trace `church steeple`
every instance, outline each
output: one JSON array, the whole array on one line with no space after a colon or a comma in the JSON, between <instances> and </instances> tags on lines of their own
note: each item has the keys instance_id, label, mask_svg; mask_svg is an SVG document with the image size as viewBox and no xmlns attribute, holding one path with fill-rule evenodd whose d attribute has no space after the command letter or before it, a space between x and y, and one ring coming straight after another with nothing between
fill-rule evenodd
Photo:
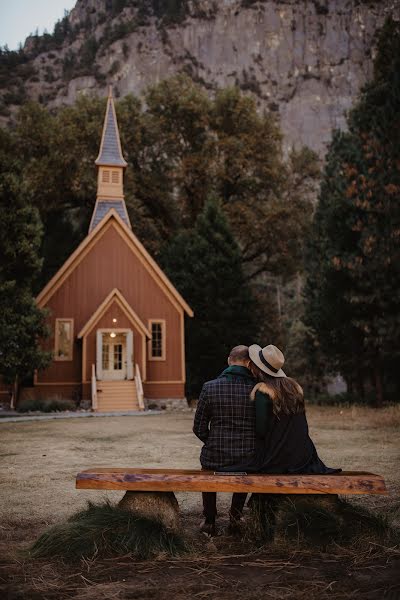
<instances>
[{"instance_id":1,"label":"church steeple","mask_svg":"<svg viewBox=\"0 0 400 600\"><path fill-rule=\"evenodd\" d=\"M116 210L124 222L130 227L130 224L124 200L123 183L123 173L127 163L123 157L122 152L115 109L111 86L110 85L101 141L99 154L95 162L98 167L97 197L95 207L89 229L90 233L112 208Z\"/></svg>"},{"instance_id":2,"label":"church steeple","mask_svg":"<svg viewBox=\"0 0 400 600\"><path fill-rule=\"evenodd\" d=\"M109 92L101 142L99 154L95 162L96 166L117 167L126 167L127 164L123 157L122 152L117 121L111 86L109 88Z\"/></svg>"}]
</instances>

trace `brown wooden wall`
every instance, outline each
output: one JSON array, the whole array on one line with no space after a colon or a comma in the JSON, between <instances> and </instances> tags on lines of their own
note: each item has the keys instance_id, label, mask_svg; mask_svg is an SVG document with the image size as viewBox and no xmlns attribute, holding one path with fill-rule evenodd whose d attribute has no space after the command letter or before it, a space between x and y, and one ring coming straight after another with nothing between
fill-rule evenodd
<instances>
[{"instance_id":1,"label":"brown wooden wall","mask_svg":"<svg viewBox=\"0 0 400 600\"><path fill-rule=\"evenodd\" d=\"M117 288L122 294L147 328L149 319L164 319L166 323L166 361L147 361L147 381L180 381L184 380L181 336L182 312L159 286L138 258L134 255L127 242L119 232L119 225L110 220L98 238L83 259L51 297L46 305L51 311L50 323L51 329L54 333L55 318L74 318L74 333L75 337L113 288ZM73 382L82 382L82 342L77 340L74 345L73 361L53 361L49 368L38 375L38 383ZM87 366L91 365L95 356L91 337ZM44 345L53 350L54 343L53 338ZM108 327L108 314L101 326ZM135 337L134 342L136 351L140 345ZM88 378L88 371L83 377Z\"/></svg>"},{"instance_id":2,"label":"brown wooden wall","mask_svg":"<svg viewBox=\"0 0 400 600\"><path fill-rule=\"evenodd\" d=\"M185 388L184 384L167 384L169 383L162 384L158 384L144 383L144 394L145 398L150 399L160 399L164 398L175 399L181 399L185 398Z\"/></svg>"},{"instance_id":3,"label":"brown wooden wall","mask_svg":"<svg viewBox=\"0 0 400 600\"><path fill-rule=\"evenodd\" d=\"M66 385L61 384L53 385L38 384L33 388L29 388L21 391L19 402L29 399L48 399L63 398L72 400L78 403L82 396L82 388L81 384ZM90 393L87 398L91 397Z\"/></svg>"}]
</instances>

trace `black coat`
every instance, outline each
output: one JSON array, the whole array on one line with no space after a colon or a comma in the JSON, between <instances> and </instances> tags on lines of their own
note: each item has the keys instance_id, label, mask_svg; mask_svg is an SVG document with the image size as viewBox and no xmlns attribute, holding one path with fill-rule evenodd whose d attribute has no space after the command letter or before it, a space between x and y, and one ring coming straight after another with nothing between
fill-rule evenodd
<instances>
[{"instance_id":1,"label":"black coat","mask_svg":"<svg viewBox=\"0 0 400 600\"><path fill-rule=\"evenodd\" d=\"M333 469L326 466L319 457L315 447L309 435L308 425L305 412L287 415L282 413L278 415L273 414L273 402L268 394L257 391L255 395L256 419L256 446L254 458L246 465L241 465L240 469L252 472L277 473L329 474L341 471L341 469Z\"/></svg>"}]
</instances>

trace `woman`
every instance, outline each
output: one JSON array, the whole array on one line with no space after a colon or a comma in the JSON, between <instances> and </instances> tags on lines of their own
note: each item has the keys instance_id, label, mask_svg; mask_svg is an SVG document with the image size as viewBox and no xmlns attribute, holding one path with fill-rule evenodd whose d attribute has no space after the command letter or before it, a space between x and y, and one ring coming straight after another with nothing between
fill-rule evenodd
<instances>
[{"instance_id":1,"label":"woman","mask_svg":"<svg viewBox=\"0 0 400 600\"><path fill-rule=\"evenodd\" d=\"M249 347L250 362L249 367L253 375L258 382L252 390L251 397L255 402L256 408L256 422L257 444L254 462L245 468L249 471L255 471L267 473L287 473L328 474L342 471L327 467L318 456L316 449L309 435L302 388L296 381L286 376L282 369L284 362L284 355L275 345L269 345L263 348L255 344Z\"/></svg>"}]
</instances>

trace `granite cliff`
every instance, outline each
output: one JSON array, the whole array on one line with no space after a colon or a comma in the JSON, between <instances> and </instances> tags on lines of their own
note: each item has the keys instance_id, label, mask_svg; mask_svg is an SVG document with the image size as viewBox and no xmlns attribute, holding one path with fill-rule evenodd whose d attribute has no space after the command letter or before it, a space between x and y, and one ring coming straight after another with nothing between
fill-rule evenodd
<instances>
[{"instance_id":1,"label":"granite cliff","mask_svg":"<svg viewBox=\"0 0 400 600\"><path fill-rule=\"evenodd\" d=\"M21 99L34 98L52 107L74 102L79 93L106 94L107 85L112 84L116 95L139 94L148 86L176 73L184 71L212 92L216 87L236 85L254 96L260 108L279 113L283 130L285 147L307 145L323 155L333 128L344 127L346 113L371 72L376 32L387 15L400 16L399 0L364 1L360 0L177 0L163 3L157 0L78 0L76 6L56 27L53 35L28 37L10 80L0 78L3 120L7 120Z\"/></svg>"}]
</instances>

